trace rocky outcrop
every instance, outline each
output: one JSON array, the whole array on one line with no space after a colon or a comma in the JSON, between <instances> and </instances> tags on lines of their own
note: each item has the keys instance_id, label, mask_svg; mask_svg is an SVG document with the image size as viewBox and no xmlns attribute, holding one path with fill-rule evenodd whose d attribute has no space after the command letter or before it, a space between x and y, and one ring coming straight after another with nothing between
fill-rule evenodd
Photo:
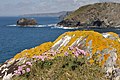
<instances>
[{"instance_id":1,"label":"rocky outcrop","mask_svg":"<svg viewBox=\"0 0 120 80\"><path fill-rule=\"evenodd\" d=\"M94 26L106 28L116 27L120 27L120 21L119 17L120 19L120 13L119 15L120 9L120 3L113 3L107 2L109 3L104 2L106 3L97 3L93 4L80 7L79 9L74 12L70 14L66 17L65 16L64 20L58 23L58 26L70 27L74 27L78 26L76 22L80 22L81 23L79 27L84 26L84 27L87 26Z\"/></svg>"},{"instance_id":2,"label":"rocky outcrop","mask_svg":"<svg viewBox=\"0 0 120 80\"><path fill-rule=\"evenodd\" d=\"M104 33L100 33L92 31L76 31L72 32L67 32L63 34L59 37L53 42L50 42L44 43L39 46L27 50L27 49L19 53L11 59L7 61L3 64L0 67L0 77L5 79L13 77L17 75L17 76L21 76L26 73L31 71L30 70L31 66L32 68L32 64L38 62L38 60L40 60L44 62L46 60L51 60L59 56L68 56L68 54L70 54L74 57L79 58L87 57L86 58L88 62L86 63L91 65L94 64L98 65L106 71L106 73L105 77L106 77L110 80L119 80L120 78L120 40L119 35L116 35L118 34L112 32ZM40 62L39 64L41 64Z\"/></svg>"},{"instance_id":3,"label":"rocky outcrop","mask_svg":"<svg viewBox=\"0 0 120 80\"><path fill-rule=\"evenodd\" d=\"M62 21L58 23L58 25L66 27L74 27L81 26L80 22L67 20L62 20Z\"/></svg>"},{"instance_id":4,"label":"rocky outcrop","mask_svg":"<svg viewBox=\"0 0 120 80\"><path fill-rule=\"evenodd\" d=\"M34 19L21 18L21 20L20 18L17 22L17 25L24 26L37 25L37 21Z\"/></svg>"}]
</instances>

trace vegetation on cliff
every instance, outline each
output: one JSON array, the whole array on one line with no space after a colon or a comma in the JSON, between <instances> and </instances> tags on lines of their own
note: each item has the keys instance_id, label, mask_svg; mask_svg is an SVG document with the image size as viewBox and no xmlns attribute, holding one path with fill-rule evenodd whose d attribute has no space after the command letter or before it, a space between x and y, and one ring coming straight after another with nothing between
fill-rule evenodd
<instances>
[{"instance_id":1,"label":"vegetation on cliff","mask_svg":"<svg viewBox=\"0 0 120 80\"><path fill-rule=\"evenodd\" d=\"M34 65L31 68L31 72L20 75L22 76L17 76L12 79L14 80L84 80L82 79L87 80L107 80L104 75L105 75L105 71L99 66L97 64L93 64L91 65L87 62L87 58L83 57L84 58L79 58L73 57L70 55L62 57L56 57L55 59L49 60L44 61L44 62L40 60L32 64Z\"/></svg>"},{"instance_id":2,"label":"vegetation on cliff","mask_svg":"<svg viewBox=\"0 0 120 80\"><path fill-rule=\"evenodd\" d=\"M80 26L78 27L83 26L85 26L83 27L88 26L100 26L105 28L106 27L120 27L120 18L119 20L120 16L119 12L120 8L120 3L113 3L107 2L109 3L104 2L106 3L97 3L83 6L78 9L77 10L66 17L65 17L63 21L59 22L58 25L63 25L65 27L75 27ZM79 26L78 24L79 22Z\"/></svg>"}]
</instances>

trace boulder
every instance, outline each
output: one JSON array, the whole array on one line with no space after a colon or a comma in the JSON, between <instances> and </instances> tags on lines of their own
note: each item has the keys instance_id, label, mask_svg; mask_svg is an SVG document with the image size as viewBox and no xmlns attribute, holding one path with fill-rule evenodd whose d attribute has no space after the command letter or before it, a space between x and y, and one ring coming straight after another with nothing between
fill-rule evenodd
<instances>
[{"instance_id":1,"label":"boulder","mask_svg":"<svg viewBox=\"0 0 120 80\"><path fill-rule=\"evenodd\" d=\"M37 21L36 20L32 18L33 19L22 18L17 21L17 25L23 26L36 25L37 25Z\"/></svg>"}]
</instances>

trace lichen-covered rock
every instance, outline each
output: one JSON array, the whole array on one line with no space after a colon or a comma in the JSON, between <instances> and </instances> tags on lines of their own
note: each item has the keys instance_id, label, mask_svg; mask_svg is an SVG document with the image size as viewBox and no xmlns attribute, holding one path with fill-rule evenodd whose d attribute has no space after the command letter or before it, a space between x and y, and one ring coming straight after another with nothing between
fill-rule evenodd
<instances>
[{"instance_id":1,"label":"lichen-covered rock","mask_svg":"<svg viewBox=\"0 0 120 80\"><path fill-rule=\"evenodd\" d=\"M111 75L109 75L107 74L112 74L113 72L113 70L120 68L120 39L118 34L112 32L104 33L103 34L93 31L75 31L71 32L67 32L58 37L54 42L49 42L42 44L39 46L37 46L37 47L22 51L22 52L17 54L15 57L1 65L0 70L1 77L3 77L7 71L8 74L12 73L13 75L11 76L15 76L14 70L17 74L20 74L21 68L21 66L26 65L23 69L23 66L22 69L26 70L27 68L30 72L29 68L31 68L32 67L27 64L26 63L30 62L31 64L39 60L45 61L46 60L53 59L59 56L68 56L68 54L70 54L74 57L78 58L87 57L88 63L92 64L96 64L102 67L106 70L106 76L108 75L108 78L117 78L120 76L116 76L114 77L114 75L118 75L120 73L119 71L117 72L111 77ZM20 68L20 72L19 70ZM14 67L16 68L13 68Z\"/></svg>"}]
</instances>

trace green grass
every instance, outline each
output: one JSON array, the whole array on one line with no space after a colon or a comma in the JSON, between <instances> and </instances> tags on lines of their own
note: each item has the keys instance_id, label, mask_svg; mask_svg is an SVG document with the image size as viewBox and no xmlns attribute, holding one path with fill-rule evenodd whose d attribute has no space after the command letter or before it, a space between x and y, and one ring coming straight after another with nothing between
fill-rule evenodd
<instances>
[{"instance_id":1,"label":"green grass","mask_svg":"<svg viewBox=\"0 0 120 80\"><path fill-rule=\"evenodd\" d=\"M65 20L68 19L70 19L76 16L82 14L80 13L86 12L86 9L92 5L86 5L84 6L83 6L78 9L77 10L66 17L65 16Z\"/></svg>"},{"instance_id":2,"label":"green grass","mask_svg":"<svg viewBox=\"0 0 120 80\"><path fill-rule=\"evenodd\" d=\"M13 80L106 80L105 76L104 78L105 73L104 75L104 70L102 68L95 64L89 65L91 64L87 63L87 59L85 58L80 58L80 59L72 57L71 55L63 57L58 57L52 60L40 61L35 62L31 69L31 72L29 73L27 73L23 75L14 77Z\"/></svg>"}]
</instances>

